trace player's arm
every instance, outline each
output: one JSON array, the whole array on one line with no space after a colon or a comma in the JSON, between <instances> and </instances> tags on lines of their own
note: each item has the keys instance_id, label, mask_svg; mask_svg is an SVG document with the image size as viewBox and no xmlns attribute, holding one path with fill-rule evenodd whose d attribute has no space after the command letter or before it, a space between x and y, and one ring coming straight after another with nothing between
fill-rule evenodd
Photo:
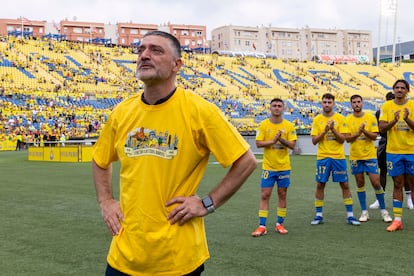
<instances>
[{"instance_id":1,"label":"player's arm","mask_svg":"<svg viewBox=\"0 0 414 276\"><path fill-rule=\"evenodd\" d=\"M400 117L400 111L398 111L394 113L394 119L390 121L379 120L379 131L382 133L384 133L391 129L398 121Z\"/></svg>"},{"instance_id":2,"label":"player's arm","mask_svg":"<svg viewBox=\"0 0 414 276\"><path fill-rule=\"evenodd\" d=\"M378 132L373 132L367 131L364 127L362 130L362 134L363 132L365 136L371 140L375 141L376 140L378 136Z\"/></svg>"},{"instance_id":3,"label":"player's arm","mask_svg":"<svg viewBox=\"0 0 414 276\"><path fill-rule=\"evenodd\" d=\"M277 142L277 139L276 142L274 138L273 140L268 140L264 141L256 140L256 146L259 148L271 146Z\"/></svg>"},{"instance_id":4,"label":"player's arm","mask_svg":"<svg viewBox=\"0 0 414 276\"><path fill-rule=\"evenodd\" d=\"M411 129L414 130L414 122L410 119L408 118L409 114L409 109L405 108L404 111L404 115L403 115L404 120Z\"/></svg>"},{"instance_id":5,"label":"player's arm","mask_svg":"<svg viewBox=\"0 0 414 276\"><path fill-rule=\"evenodd\" d=\"M121 222L124 218L121 210L119 202L113 198L112 189L112 164L106 169L99 167L93 159L92 163L93 175L97 197L98 202L100 206L102 216L108 228L113 235L117 235L121 228L120 220Z\"/></svg>"},{"instance_id":6,"label":"player's arm","mask_svg":"<svg viewBox=\"0 0 414 276\"><path fill-rule=\"evenodd\" d=\"M324 131L318 134L314 135L312 135L312 141L313 145L315 145L322 141L323 140L325 136L328 132L330 130L331 126L330 124L327 124L324 129Z\"/></svg>"},{"instance_id":7,"label":"player's arm","mask_svg":"<svg viewBox=\"0 0 414 276\"><path fill-rule=\"evenodd\" d=\"M363 134L369 139L372 140L376 140L378 135L378 132L371 132L365 129L365 124L361 124L361 125L356 133L347 135L346 136L345 138L347 142L351 143L355 141L360 136Z\"/></svg>"},{"instance_id":8,"label":"player's arm","mask_svg":"<svg viewBox=\"0 0 414 276\"><path fill-rule=\"evenodd\" d=\"M355 133L351 133L345 136L345 140L349 143L351 143L357 140L357 139L362 133L361 129L357 129L359 130Z\"/></svg>"},{"instance_id":9,"label":"player's arm","mask_svg":"<svg viewBox=\"0 0 414 276\"><path fill-rule=\"evenodd\" d=\"M335 128L333 124L331 126L331 130L335 137L336 137L336 141L341 144L345 142L346 138L349 137L349 133L341 133L336 129Z\"/></svg>"},{"instance_id":10,"label":"player's arm","mask_svg":"<svg viewBox=\"0 0 414 276\"><path fill-rule=\"evenodd\" d=\"M280 143L286 147L288 147L288 148L293 150L294 149L296 144L296 140L292 140L290 141L286 139L284 139L280 137L279 140Z\"/></svg>"},{"instance_id":11,"label":"player's arm","mask_svg":"<svg viewBox=\"0 0 414 276\"><path fill-rule=\"evenodd\" d=\"M395 119L389 122L385 121L379 121L379 129L381 133L385 133L393 127L398 121L398 119Z\"/></svg>"},{"instance_id":12,"label":"player's arm","mask_svg":"<svg viewBox=\"0 0 414 276\"><path fill-rule=\"evenodd\" d=\"M209 194L213 200L216 208L224 204L242 185L256 168L257 166L257 161L254 155L250 149L246 153L242 155L239 159L235 161L230 169L222 180Z\"/></svg>"},{"instance_id":13,"label":"player's arm","mask_svg":"<svg viewBox=\"0 0 414 276\"><path fill-rule=\"evenodd\" d=\"M239 189L249 176L257 167L257 160L250 149L235 161L227 173L217 186L208 194L213 204L213 210L221 206ZM166 207L176 204L180 204L170 212L167 217L171 224L175 224L177 221L181 225L195 217L201 217L207 215L208 211L204 206L200 198L196 195L187 197L181 196L173 198L166 202Z\"/></svg>"}]
</instances>

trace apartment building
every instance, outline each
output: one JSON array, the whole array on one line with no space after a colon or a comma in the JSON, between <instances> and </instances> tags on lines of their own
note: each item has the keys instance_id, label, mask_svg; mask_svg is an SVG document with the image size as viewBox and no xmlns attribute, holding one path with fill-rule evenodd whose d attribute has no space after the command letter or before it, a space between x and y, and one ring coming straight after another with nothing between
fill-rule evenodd
<instances>
[{"instance_id":1,"label":"apartment building","mask_svg":"<svg viewBox=\"0 0 414 276\"><path fill-rule=\"evenodd\" d=\"M0 36L14 35L15 36L32 36L37 38L48 37L60 37L67 40L73 41L128 46L138 44L144 35L148 32L155 30L162 30L170 33L176 36L183 48L190 50L205 49L208 45L207 40L206 26L174 24L169 23L160 25L152 24L143 24L131 22L123 22L115 24L105 24L101 22L86 22L64 19L58 23L42 21L35 21L22 17L18 19L0 19Z\"/></svg>"},{"instance_id":2,"label":"apartment building","mask_svg":"<svg viewBox=\"0 0 414 276\"><path fill-rule=\"evenodd\" d=\"M372 62L372 36L370 31L356 30L347 30L307 28L280 28L269 26L253 27L228 25L230 26L223 26L213 29L211 35L211 50L221 53L232 52L237 54L241 52L253 55L259 55L272 56L283 59L300 60L310 60L314 57L323 55L336 56L345 56L349 55L356 56L366 56Z\"/></svg>"}]
</instances>

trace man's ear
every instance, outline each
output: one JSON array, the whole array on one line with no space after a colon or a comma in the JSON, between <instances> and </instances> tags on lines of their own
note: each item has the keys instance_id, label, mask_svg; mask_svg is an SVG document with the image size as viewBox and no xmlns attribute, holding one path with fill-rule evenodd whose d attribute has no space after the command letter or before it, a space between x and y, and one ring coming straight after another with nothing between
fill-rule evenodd
<instances>
[{"instance_id":1,"label":"man's ear","mask_svg":"<svg viewBox=\"0 0 414 276\"><path fill-rule=\"evenodd\" d=\"M182 66L183 64L183 60L181 58L177 58L175 61L174 71L178 72Z\"/></svg>"}]
</instances>

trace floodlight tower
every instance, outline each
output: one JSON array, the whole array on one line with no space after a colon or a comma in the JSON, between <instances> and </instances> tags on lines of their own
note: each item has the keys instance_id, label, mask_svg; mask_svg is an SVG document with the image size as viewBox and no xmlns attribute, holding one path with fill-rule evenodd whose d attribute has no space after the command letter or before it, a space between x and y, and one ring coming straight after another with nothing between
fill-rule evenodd
<instances>
[{"instance_id":1,"label":"floodlight tower","mask_svg":"<svg viewBox=\"0 0 414 276\"><path fill-rule=\"evenodd\" d=\"M393 42L392 53L392 61L390 62L394 63L395 61L395 46L396 40L397 14L397 10L398 0L381 0L380 5L379 27L378 36L377 57L376 65L379 66L380 64L380 57L381 41L380 41L382 17L384 16L386 18L393 16L394 18ZM388 28L388 27L388 23L386 26L386 33ZM387 41L385 41L386 45Z\"/></svg>"}]
</instances>

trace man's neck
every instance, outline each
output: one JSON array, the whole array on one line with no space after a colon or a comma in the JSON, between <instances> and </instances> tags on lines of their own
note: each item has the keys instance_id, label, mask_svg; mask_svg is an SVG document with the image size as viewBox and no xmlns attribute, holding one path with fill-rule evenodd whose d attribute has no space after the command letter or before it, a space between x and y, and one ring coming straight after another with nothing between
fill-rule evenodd
<instances>
[{"instance_id":1,"label":"man's neck","mask_svg":"<svg viewBox=\"0 0 414 276\"><path fill-rule=\"evenodd\" d=\"M353 116L354 115L356 117L361 117L365 114L364 113L363 111L358 111L360 112L354 112Z\"/></svg>"},{"instance_id":2,"label":"man's neck","mask_svg":"<svg viewBox=\"0 0 414 276\"><path fill-rule=\"evenodd\" d=\"M174 84L172 85L167 85L169 86L163 85L144 85L144 86L143 99L144 97L146 103L151 105L155 104L160 100L168 96L174 91L175 91L175 86Z\"/></svg>"},{"instance_id":3,"label":"man's neck","mask_svg":"<svg viewBox=\"0 0 414 276\"><path fill-rule=\"evenodd\" d=\"M321 113L324 115L322 116L329 117L333 116L335 112L331 111L329 112L325 112Z\"/></svg>"},{"instance_id":4,"label":"man's neck","mask_svg":"<svg viewBox=\"0 0 414 276\"><path fill-rule=\"evenodd\" d=\"M394 99L394 103L398 105L402 105L406 103L407 99L404 97L400 98L396 98Z\"/></svg>"},{"instance_id":5,"label":"man's neck","mask_svg":"<svg viewBox=\"0 0 414 276\"><path fill-rule=\"evenodd\" d=\"M272 116L270 119L271 122L274 123L281 123L283 120L282 116Z\"/></svg>"}]
</instances>

